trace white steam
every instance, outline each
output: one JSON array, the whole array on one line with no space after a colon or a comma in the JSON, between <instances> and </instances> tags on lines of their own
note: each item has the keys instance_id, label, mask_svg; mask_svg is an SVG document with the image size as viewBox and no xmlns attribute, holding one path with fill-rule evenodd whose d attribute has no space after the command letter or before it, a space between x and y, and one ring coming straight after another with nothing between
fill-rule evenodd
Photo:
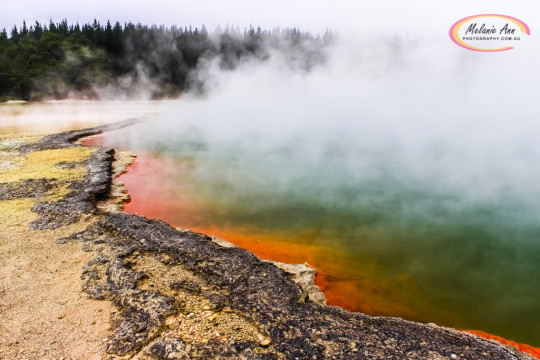
<instances>
[{"instance_id":1,"label":"white steam","mask_svg":"<svg viewBox=\"0 0 540 360\"><path fill-rule=\"evenodd\" d=\"M61 101L47 101L38 103L10 102L0 104L0 135L42 135L77 129L87 128L120 121L130 118L136 118L156 114L170 101L101 101L63 100Z\"/></svg>"},{"instance_id":2,"label":"white steam","mask_svg":"<svg viewBox=\"0 0 540 360\"><path fill-rule=\"evenodd\" d=\"M537 161L540 151L537 135L540 131L539 109L535 104L539 88L540 70L537 65L539 56L524 48L497 54L468 52L447 41L437 43L399 39L382 39L343 38L329 51L327 63L307 72L299 70L282 59L284 55L276 53L267 62L248 62L231 72L223 72L213 63L204 73L208 84L214 84L206 99L186 98L144 131L145 142L151 139L176 143L193 141L204 145L204 151L197 150L195 155L212 161L213 168L220 159L228 164L221 176L234 178L242 171L262 186L271 183L287 186L312 186L319 190L336 185L352 186L368 181L388 180L399 181L411 189L429 188L439 194L470 197L483 201L499 200L510 195L526 201L540 194L540 187L537 183L540 167Z\"/></svg>"}]
</instances>

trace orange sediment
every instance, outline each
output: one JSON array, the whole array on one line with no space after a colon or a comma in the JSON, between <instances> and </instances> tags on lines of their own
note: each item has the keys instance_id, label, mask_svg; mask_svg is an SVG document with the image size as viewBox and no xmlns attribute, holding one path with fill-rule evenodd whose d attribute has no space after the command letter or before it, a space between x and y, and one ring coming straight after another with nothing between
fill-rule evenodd
<instances>
[{"instance_id":1,"label":"orange sediment","mask_svg":"<svg viewBox=\"0 0 540 360\"><path fill-rule=\"evenodd\" d=\"M277 239L271 235L262 235L249 234L246 230L240 229L228 230L216 227L195 227L191 229L197 232L209 234L213 235L233 243L242 248L247 249L262 258L290 264L307 263L318 271L315 279L315 283L325 295L328 304L342 307L351 311L358 311L370 314L375 314L375 311L369 305L358 302L358 288L350 282L344 281L339 282L331 280L332 276L326 273L325 270L315 265L319 263L319 259L324 256L324 250L319 247L310 245L293 243L285 244L282 239Z\"/></svg>"},{"instance_id":2,"label":"orange sediment","mask_svg":"<svg viewBox=\"0 0 540 360\"><path fill-rule=\"evenodd\" d=\"M497 341L505 345L509 345L514 347L518 349L519 351L527 353L533 356L538 359L540 359L540 348L536 348L526 344L522 344L494 335L482 331L474 330L463 330L465 331L485 339Z\"/></svg>"}]
</instances>

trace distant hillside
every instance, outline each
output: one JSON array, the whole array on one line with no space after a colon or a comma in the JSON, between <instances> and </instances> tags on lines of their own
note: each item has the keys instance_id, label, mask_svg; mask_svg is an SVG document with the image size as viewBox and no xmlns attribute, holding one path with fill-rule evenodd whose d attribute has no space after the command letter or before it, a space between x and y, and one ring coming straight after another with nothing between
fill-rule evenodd
<instances>
[{"instance_id":1,"label":"distant hillside","mask_svg":"<svg viewBox=\"0 0 540 360\"><path fill-rule=\"evenodd\" d=\"M306 70L324 61L324 47L332 41L332 34L328 32L322 36L316 36L294 29L276 29L269 31L251 28L242 30L227 27L210 33L205 28L150 26L128 23L123 26L117 21L113 26L109 20L104 27L95 20L90 24L68 24L67 19L58 23L50 22L47 26L38 22L31 26L13 27L9 34L5 29L0 34L0 101L12 99L37 100L47 98L62 99L67 97L90 98L99 98L104 90L109 88L109 93L127 97L136 97L143 87L152 98L173 97L186 90L204 91L204 81L192 74L204 61L216 60L222 69L233 69L241 62L247 59L266 60L274 50L283 53L294 65Z\"/></svg>"}]
</instances>

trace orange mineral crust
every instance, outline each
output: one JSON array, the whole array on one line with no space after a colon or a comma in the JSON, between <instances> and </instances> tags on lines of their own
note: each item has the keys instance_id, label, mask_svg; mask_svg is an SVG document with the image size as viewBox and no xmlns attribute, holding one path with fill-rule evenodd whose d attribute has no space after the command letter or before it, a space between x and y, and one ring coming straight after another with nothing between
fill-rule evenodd
<instances>
[{"instance_id":1,"label":"orange mineral crust","mask_svg":"<svg viewBox=\"0 0 540 360\"><path fill-rule=\"evenodd\" d=\"M325 295L329 305L336 305L351 311L361 312L372 315L390 315L398 311L404 316L410 317L414 316L410 309L383 296L386 286L383 279L376 279L364 277L354 278L341 277L332 274L344 274L347 270L332 261L332 256L327 249L312 245L285 242L283 234L270 234L264 235L250 233L248 229L224 229L213 226L208 227L193 227L192 230L199 232L213 235L233 243L242 248L247 249L262 258L291 264L306 263L317 270L317 275L315 279L315 283Z\"/></svg>"},{"instance_id":2,"label":"orange mineral crust","mask_svg":"<svg viewBox=\"0 0 540 360\"><path fill-rule=\"evenodd\" d=\"M538 359L540 359L540 348L536 348L526 344L522 344L509 340L482 331L474 330L465 330L465 331L485 339L497 341L505 345L509 345L514 347L518 349L519 351L527 353L533 356Z\"/></svg>"}]
</instances>

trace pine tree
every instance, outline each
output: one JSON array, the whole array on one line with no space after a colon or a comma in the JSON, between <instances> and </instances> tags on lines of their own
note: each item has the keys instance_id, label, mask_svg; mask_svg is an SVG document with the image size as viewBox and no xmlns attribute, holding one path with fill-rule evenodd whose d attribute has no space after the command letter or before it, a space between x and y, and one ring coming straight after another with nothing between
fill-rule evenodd
<instances>
[{"instance_id":1,"label":"pine tree","mask_svg":"<svg viewBox=\"0 0 540 360\"><path fill-rule=\"evenodd\" d=\"M69 34L69 28L68 24L67 19L63 19L57 26L57 30L59 34L67 37Z\"/></svg>"},{"instance_id":2,"label":"pine tree","mask_svg":"<svg viewBox=\"0 0 540 360\"><path fill-rule=\"evenodd\" d=\"M55 23L54 23L51 18L50 20L49 27L49 32L54 33L58 33L57 27Z\"/></svg>"},{"instance_id":3,"label":"pine tree","mask_svg":"<svg viewBox=\"0 0 540 360\"><path fill-rule=\"evenodd\" d=\"M32 35L34 39L39 40L43 34L44 30L41 24L40 24L36 19L34 28L32 34Z\"/></svg>"},{"instance_id":4,"label":"pine tree","mask_svg":"<svg viewBox=\"0 0 540 360\"><path fill-rule=\"evenodd\" d=\"M10 33L10 38L13 43L18 43L18 42L20 38L18 30L16 25L14 25Z\"/></svg>"},{"instance_id":5,"label":"pine tree","mask_svg":"<svg viewBox=\"0 0 540 360\"><path fill-rule=\"evenodd\" d=\"M23 38L25 36L28 35L28 31L27 26L25 21L23 19L23 26L21 30L21 33L20 33Z\"/></svg>"}]
</instances>

